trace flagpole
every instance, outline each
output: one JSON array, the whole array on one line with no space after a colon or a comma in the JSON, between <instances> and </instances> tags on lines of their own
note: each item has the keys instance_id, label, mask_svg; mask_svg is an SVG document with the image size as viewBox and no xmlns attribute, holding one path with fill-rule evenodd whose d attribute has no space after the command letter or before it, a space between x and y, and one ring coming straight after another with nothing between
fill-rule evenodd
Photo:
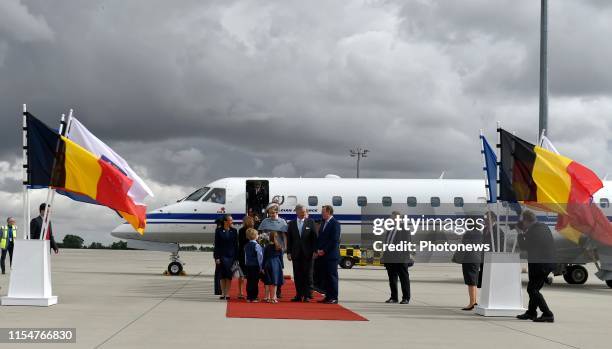
<instances>
[{"instance_id":1,"label":"flagpole","mask_svg":"<svg viewBox=\"0 0 612 349\"><path fill-rule=\"evenodd\" d=\"M28 167L28 162L27 131L27 108L26 104L23 104L22 121L22 153L23 157L22 162L23 196L23 225L24 239L30 239L29 231L30 211L29 193L28 186L29 182Z\"/></svg>"},{"instance_id":2,"label":"flagpole","mask_svg":"<svg viewBox=\"0 0 612 349\"><path fill-rule=\"evenodd\" d=\"M54 200L56 190L49 187L45 204L45 212L43 218L43 223L41 229L40 240L45 240L50 220L51 210L51 206ZM66 128L66 118L65 114L62 114L60 124L59 133L62 137ZM55 166L57 157L57 153L59 150L59 141L56 147L56 153L53 165L51 176L51 181L50 185L53 185L53 179L55 172Z\"/></svg>"},{"instance_id":3,"label":"flagpole","mask_svg":"<svg viewBox=\"0 0 612 349\"><path fill-rule=\"evenodd\" d=\"M499 165L501 162L501 125L499 121L497 123L497 148L496 146L498 158L497 175L497 184L496 182L497 188L498 197L496 200L496 209L497 219L496 230L498 245L500 241L499 212L499 200L500 186ZM499 251L499 245L498 247L498 253Z\"/></svg>"},{"instance_id":4,"label":"flagpole","mask_svg":"<svg viewBox=\"0 0 612 349\"><path fill-rule=\"evenodd\" d=\"M501 252L507 252L506 245L506 240L508 232L510 231L509 222L510 207L508 203L506 206L506 216L505 221L506 233L504 234L503 241L503 251Z\"/></svg>"},{"instance_id":5,"label":"flagpole","mask_svg":"<svg viewBox=\"0 0 612 349\"><path fill-rule=\"evenodd\" d=\"M514 253L517 245L518 240L518 236L516 236L515 239L512 250L512 253ZM508 215L506 218L506 226L507 230L506 233L510 232L510 228L508 220ZM514 154L515 148L515 142L512 142L512 154ZM516 131L513 131L511 135L516 136ZM504 235L504 240L506 236L507 235ZM520 219L520 216L517 218Z\"/></svg>"},{"instance_id":6,"label":"flagpole","mask_svg":"<svg viewBox=\"0 0 612 349\"><path fill-rule=\"evenodd\" d=\"M543 145L543 141L546 133L546 129L542 129L538 142L539 146L542 146Z\"/></svg>"},{"instance_id":7,"label":"flagpole","mask_svg":"<svg viewBox=\"0 0 612 349\"><path fill-rule=\"evenodd\" d=\"M480 129L481 152L483 156L483 169L485 172L485 191L487 199L487 214L489 234L490 234L492 246L493 250L495 248L494 244L492 223L490 215L488 212L489 210L489 203L491 203L493 199L490 195L491 190L487 190L486 186L497 185L497 183L492 184L489 182L488 175L486 171L486 166L487 166L485 157L484 140L484 134L483 129ZM497 198L494 199L497 201Z\"/></svg>"}]
</instances>

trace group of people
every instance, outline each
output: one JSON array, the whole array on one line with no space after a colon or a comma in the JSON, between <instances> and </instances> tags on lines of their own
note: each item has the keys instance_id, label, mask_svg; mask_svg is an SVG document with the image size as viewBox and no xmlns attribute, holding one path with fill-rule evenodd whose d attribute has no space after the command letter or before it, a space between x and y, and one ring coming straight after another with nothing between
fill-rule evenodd
<instances>
[{"instance_id":1,"label":"group of people","mask_svg":"<svg viewBox=\"0 0 612 349\"><path fill-rule=\"evenodd\" d=\"M298 204L295 208L296 219L288 223L278 215L279 205L273 202L266 209L267 217L258 224L252 214L246 216L239 231L234 228L231 214L224 215L215 233L214 258L221 281L221 299L228 300L232 277L238 277L238 298L251 302L258 302L259 282L263 280L265 293L263 301L277 304L284 281L284 254L292 261L296 295L291 301L298 302L311 302L315 289L326 296L320 302L334 304L338 303L338 262L340 258L339 246L341 231L340 223L333 217L333 206L323 205L321 212L322 220L320 224L309 218L307 208ZM555 249L552 234L547 225L538 222L534 213L526 209L516 227L519 232L517 239L520 248L528 252L529 282L527 288L529 296L529 306L526 313L518 316L519 319L529 319L538 322L554 322L554 317L540 291L544 285L548 276L556 267L554 261ZM385 303L409 304L411 298L409 268L414 263L410 255L404 252L384 252L382 259L389 279L390 297ZM468 287L469 303L461 310L472 311L477 304L477 289L482 286L483 252L464 252L461 259L464 282ZM489 211L485 216L485 226L483 230L470 230L463 235L462 243L467 244L481 243L490 245L491 250L504 240L504 231L497 227L497 216ZM383 237L387 243L396 243L400 241L410 241L411 236L404 231L390 230ZM401 300L397 288L398 279L401 286ZM242 291L246 279L246 298ZM393 212L392 217L399 216L400 212ZM543 314L537 317L538 307ZM312 282L319 278L320 283Z\"/></svg>"},{"instance_id":2,"label":"group of people","mask_svg":"<svg viewBox=\"0 0 612 349\"><path fill-rule=\"evenodd\" d=\"M310 302L313 298L315 267L319 278L318 289L326 297L318 302L330 304L338 304L338 275L339 247L341 231L340 223L333 217L333 207L328 205L323 206L321 211L322 221L318 228L315 221L308 217L308 210L302 205L296 205L295 209L296 219L288 223L280 217L278 204L272 203L265 208L267 216L258 224L255 216L250 214L243 218L243 226L238 230L234 229L232 216L228 214L223 216L215 233L214 257L220 280L220 299L228 300L232 278L238 278L238 298L251 302L259 302L259 282L264 281L264 302L277 303L282 294L282 287L284 283L284 254L292 262L296 296L290 300L296 302ZM243 292L246 279L246 298Z\"/></svg>"},{"instance_id":3,"label":"group of people","mask_svg":"<svg viewBox=\"0 0 612 349\"><path fill-rule=\"evenodd\" d=\"M537 221L534 211L526 210L521 213L521 218L515 227L519 232L517 240L520 249L527 252L528 266L528 277L527 292L529 296L528 310L524 313L516 317L522 320L532 320L536 322L554 322L554 316L540 291L547 281L548 277L556 268L554 239L550 230L546 224ZM468 311L473 310L477 303L477 289L482 286L483 262L482 252L465 252L461 259L464 282L468 287L469 304L461 310ZM462 239L462 243L466 244L481 243L488 244L493 252L493 246L499 246L500 242L505 241L503 230L497 226L497 216L489 211L485 217L485 226L482 232L476 230L472 230L465 233ZM538 317L538 308L542 314Z\"/></svg>"},{"instance_id":4,"label":"group of people","mask_svg":"<svg viewBox=\"0 0 612 349\"><path fill-rule=\"evenodd\" d=\"M6 274L6 257L9 256L9 265L12 266L12 261L14 249L15 241L17 238L17 230L16 219L8 216L6 225L0 227L0 245L1 253L0 266L2 274ZM46 204L42 203L39 207L39 215L30 221L30 239L39 239L43 223L43 219L46 209ZM52 224L49 222L46 239L50 241L50 248L57 254L59 250L54 238L52 231Z\"/></svg>"}]
</instances>

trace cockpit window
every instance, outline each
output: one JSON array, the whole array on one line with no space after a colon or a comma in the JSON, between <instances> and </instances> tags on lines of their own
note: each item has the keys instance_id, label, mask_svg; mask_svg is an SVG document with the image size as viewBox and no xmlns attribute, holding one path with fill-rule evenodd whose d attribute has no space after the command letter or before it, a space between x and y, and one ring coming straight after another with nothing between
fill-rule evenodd
<instances>
[{"instance_id":1,"label":"cockpit window","mask_svg":"<svg viewBox=\"0 0 612 349\"><path fill-rule=\"evenodd\" d=\"M226 190L223 188L214 188L208 193L207 193L203 200L204 201L220 204L225 204L226 198Z\"/></svg>"},{"instance_id":2,"label":"cockpit window","mask_svg":"<svg viewBox=\"0 0 612 349\"><path fill-rule=\"evenodd\" d=\"M204 187L197 190L191 194L187 196L184 200L185 201L197 201L201 199L210 189L209 187Z\"/></svg>"}]
</instances>

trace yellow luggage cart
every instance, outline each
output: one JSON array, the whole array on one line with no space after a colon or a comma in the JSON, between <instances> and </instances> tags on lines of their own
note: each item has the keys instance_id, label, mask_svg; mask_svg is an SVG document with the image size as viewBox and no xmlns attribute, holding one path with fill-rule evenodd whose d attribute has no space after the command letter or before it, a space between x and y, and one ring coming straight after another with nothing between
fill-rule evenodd
<instances>
[{"instance_id":1,"label":"yellow luggage cart","mask_svg":"<svg viewBox=\"0 0 612 349\"><path fill-rule=\"evenodd\" d=\"M381 252L374 251L372 250L362 249L357 245L350 246L340 245L340 258L339 265L344 269L351 269L354 265L365 266L381 266L380 260L381 258Z\"/></svg>"}]
</instances>

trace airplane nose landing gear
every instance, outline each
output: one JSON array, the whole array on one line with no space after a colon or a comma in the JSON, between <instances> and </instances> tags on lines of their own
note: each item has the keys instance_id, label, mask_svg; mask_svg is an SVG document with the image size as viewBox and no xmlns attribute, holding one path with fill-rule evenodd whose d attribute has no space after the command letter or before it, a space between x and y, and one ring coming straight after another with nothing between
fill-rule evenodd
<instances>
[{"instance_id":1,"label":"airplane nose landing gear","mask_svg":"<svg viewBox=\"0 0 612 349\"><path fill-rule=\"evenodd\" d=\"M170 275L180 275L183 270L183 266L185 263L181 262L178 252L173 252L170 257L171 262L169 264L167 270Z\"/></svg>"}]
</instances>

